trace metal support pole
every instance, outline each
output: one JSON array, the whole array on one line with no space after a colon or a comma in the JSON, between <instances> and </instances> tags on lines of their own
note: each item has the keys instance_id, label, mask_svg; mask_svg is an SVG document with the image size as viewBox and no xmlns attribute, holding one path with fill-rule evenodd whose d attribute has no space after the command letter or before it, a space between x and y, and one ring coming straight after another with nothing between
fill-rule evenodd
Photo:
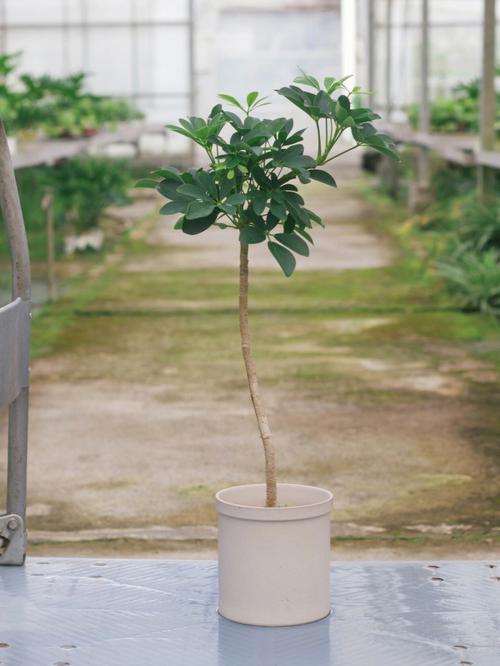
<instances>
[{"instance_id":1,"label":"metal support pole","mask_svg":"<svg viewBox=\"0 0 500 666\"><path fill-rule=\"evenodd\" d=\"M48 189L42 201L42 208L46 211L47 252L47 272L48 300L51 302L55 300L57 296L57 288L55 270L55 239L54 216L54 194L52 190Z\"/></svg>"},{"instance_id":2,"label":"metal support pole","mask_svg":"<svg viewBox=\"0 0 500 666\"><path fill-rule=\"evenodd\" d=\"M196 116L196 78L195 47L195 15L194 0L189 0L188 3L189 18L188 27L188 48L189 70L189 116ZM196 160L196 147L194 142L190 142L189 149L189 159L192 165Z\"/></svg>"},{"instance_id":3,"label":"metal support pole","mask_svg":"<svg viewBox=\"0 0 500 666\"><path fill-rule=\"evenodd\" d=\"M12 265L12 301L21 300L25 312L19 332L23 339L16 342L20 345L18 351L25 357L23 371L25 375L18 394L9 406L7 503L7 516L0 520L0 541L2 548L0 554L0 563L11 564L23 564L26 550L26 536L24 527L26 511L27 471L28 387L28 372L31 284L28 246L22 212L4 126L0 119L0 204L7 233Z\"/></svg>"},{"instance_id":4,"label":"metal support pole","mask_svg":"<svg viewBox=\"0 0 500 666\"><path fill-rule=\"evenodd\" d=\"M29 390L26 386L9 408L8 441L8 470L7 493L7 513L19 515L25 523L26 515L27 477L27 462L28 410Z\"/></svg>"},{"instance_id":5,"label":"metal support pole","mask_svg":"<svg viewBox=\"0 0 500 666\"><path fill-rule=\"evenodd\" d=\"M188 34L189 50L189 115L194 116L196 112L196 83L195 60L195 37L194 0L189 0L189 36Z\"/></svg>"},{"instance_id":6,"label":"metal support pole","mask_svg":"<svg viewBox=\"0 0 500 666\"><path fill-rule=\"evenodd\" d=\"M61 32L63 68L65 75L69 74L71 70L70 45L70 41L69 9L68 0L63 0L62 7L62 28Z\"/></svg>"},{"instance_id":7,"label":"metal support pole","mask_svg":"<svg viewBox=\"0 0 500 666\"><path fill-rule=\"evenodd\" d=\"M391 118L392 102L392 8L393 10L392 0L386 0L386 65L385 69L386 97L385 103L386 121L390 122Z\"/></svg>"},{"instance_id":8,"label":"metal support pole","mask_svg":"<svg viewBox=\"0 0 500 666\"><path fill-rule=\"evenodd\" d=\"M88 11L87 0L80 0L80 10L82 29L82 71L88 72L90 63L89 62L89 34L88 15Z\"/></svg>"},{"instance_id":9,"label":"metal support pole","mask_svg":"<svg viewBox=\"0 0 500 666\"><path fill-rule=\"evenodd\" d=\"M483 29L482 56L481 94L480 103L480 145L481 151L492 151L495 147L495 117L496 113L495 106L496 99L495 88L495 0L484 0ZM496 173L493 169L480 165L478 169L478 176L479 196L482 203L486 205L494 197Z\"/></svg>"},{"instance_id":10,"label":"metal support pole","mask_svg":"<svg viewBox=\"0 0 500 666\"><path fill-rule=\"evenodd\" d=\"M131 22L130 48L131 62L132 93L135 100L139 95L140 84L139 61L139 45L138 10L136 0L130 0Z\"/></svg>"},{"instance_id":11,"label":"metal support pole","mask_svg":"<svg viewBox=\"0 0 500 666\"><path fill-rule=\"evenodd\" d=\"M372 93L374 103L375 101L375 22L375 0L368 0L368 23L367 56L368 60L367 65L367 85L368 91Z\"/></svg>"},{"instance_id":12,"label":"metal support pole","mask_svg":"<svg viewBox=\"0 0 500 666\"><path fill-rule=\"evenodd\" d=\"M7 53L7 16L5 0L0 0L0 53Z\"/></svg>"},{"instance_id":13,"label":"metal support pole","mask_svg":"<svg viewBox=\"0 0 500 666\"><path fill-rule=\"evenodd\" d=\"M430 133L430 127L429 79L429 0L421 0L421 66L419 127L422 133ZM428 188L430 180L430 169L429 150L422 146L419 151L418 160L418 184L420 188L424 189Z\"/></svg>"}]
</instances>

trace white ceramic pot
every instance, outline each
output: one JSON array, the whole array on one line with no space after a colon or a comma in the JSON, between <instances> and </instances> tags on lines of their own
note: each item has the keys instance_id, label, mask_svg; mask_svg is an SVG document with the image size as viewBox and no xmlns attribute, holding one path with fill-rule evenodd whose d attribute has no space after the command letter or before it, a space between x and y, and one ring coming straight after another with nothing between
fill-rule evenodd
<instances>
[{"instance_id":1,"label":"white ceramic pot","mask_svg":"<svg viewBox=\"0 0 500 666\"><path fill-rule=\"evenodd\" d=\"M326 617L330 612L330 515L333 499L329 491L316 487L293 484L278 484L278 507L265 508L265 484L255 484L232 487L218 492L216 498L219 523L218 539L219 557L219 612L223 617L241 623L268 626L284 626L308 623Z\"/></svg>"}]
</instances>

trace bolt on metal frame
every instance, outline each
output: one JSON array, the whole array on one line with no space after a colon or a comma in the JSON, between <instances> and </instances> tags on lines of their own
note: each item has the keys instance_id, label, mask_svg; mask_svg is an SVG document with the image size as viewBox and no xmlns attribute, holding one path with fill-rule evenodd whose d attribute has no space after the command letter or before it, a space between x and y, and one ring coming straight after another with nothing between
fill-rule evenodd
<instances>
[{"instance_id":1,"label":"bolt on metal frame","mask_svg":"<svg viewBox=\"0 0 500 666\"><path fill-rule=\"evenodd\" d=\"M0 309L0 408L8 407L8 457L6 514L0 516L0 565L23 565L26 553L26 531L27 453L30 337L31 321L31 279L28 247L22 211L4 126L0 118L0 205L8 238L11 261L12 287L12 301Z\"/></svg>"}]
</instances>

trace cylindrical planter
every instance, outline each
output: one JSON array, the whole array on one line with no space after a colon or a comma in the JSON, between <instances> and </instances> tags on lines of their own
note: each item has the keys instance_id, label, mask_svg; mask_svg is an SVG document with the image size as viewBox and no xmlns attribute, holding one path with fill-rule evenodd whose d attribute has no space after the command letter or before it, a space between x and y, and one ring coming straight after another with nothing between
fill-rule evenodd
<instances>
[{"instance_id":1,"label":"cylindrical planter","mask_svg":"<svg viewBox=\"0 0 500 666\"><path fill-rule=\"evenodd\" d=\"M333 498L329 491L316 487L293 484L278 484L278 507L265 508L265 484L255 484L232 487L218 492L216 498L219 523L218 539L219 549L219 612L223 617L241 623L266 626L285 626L308 623L326 617L330 612L330 515Z\"/></svg>"}]
</instances>

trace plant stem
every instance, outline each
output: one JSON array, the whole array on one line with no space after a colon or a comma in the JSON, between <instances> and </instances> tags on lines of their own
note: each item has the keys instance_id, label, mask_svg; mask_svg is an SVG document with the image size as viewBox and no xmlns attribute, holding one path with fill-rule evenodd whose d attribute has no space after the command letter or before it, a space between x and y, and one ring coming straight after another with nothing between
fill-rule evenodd
<instances>
[{"instance_id":1,"label":"plant stem","mask_svg":"<svg viewBox=\"0 0 500 666\"><path fill-rule=\"evenodd\" d=\"M266 492L266 506L271 507L276 506L277 498L275 455L271 433L260 395L255 365L252 355L248 316L248 244L240 243L240 280L239 303L240 331L242 352L247 376L250 393L264 450L265 462Z\"/></svg>"},{"instance_id":2,"label":"plant stem","mask_svg":"<svg viewBox=\"0 0 500 666\"><path fill-rule=\"evenodd\" d=\"M322 151L321 134L320 130L319 121L315 120L316 129L317 135L317 144L318 142L317 150L317 154L316 161L319 162L322 156Z\"/></svg>"},{"instance_id":3,"label":"plant stem","mask_svg":"<svg viewBox=\"0 0 500 666\"><path fill-rule=\"evenodd\" d=\"M356 145L349 148L339 153L338 153L325 161L324 163L326 163L332 161L332 160L357 148L361 144L356 144Z\"/></svg>"}]
</instances>

